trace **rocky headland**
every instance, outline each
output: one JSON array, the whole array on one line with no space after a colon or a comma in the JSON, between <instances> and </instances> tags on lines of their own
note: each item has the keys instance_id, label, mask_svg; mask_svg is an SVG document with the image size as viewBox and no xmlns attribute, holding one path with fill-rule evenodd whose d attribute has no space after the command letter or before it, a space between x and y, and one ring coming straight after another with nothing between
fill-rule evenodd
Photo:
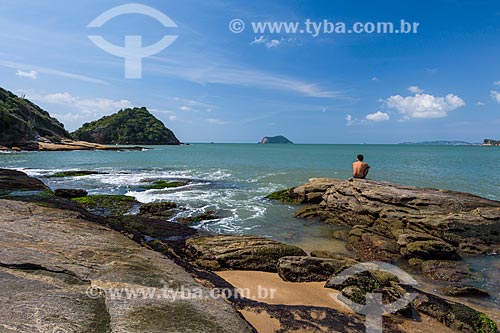
<instances>
[{"instance_id":1,"label":"rocky headland","mask_svg":"<svg viewBox=\"0 0 500 333\"><path fill-rule=\"evenodd\" d=\"M181 144L171 130L165 127L161 121L157 119L144 108L135 108L122 110L115 114L84 125L71 135L65 128L63 124L37 105L22 96L20 97L0 87L0 151L59 151L82 150L141 150L145 148L134 145L154 145L171 144L176 145Z\"/></svg>"},{"instance_id":2,"label":"rocky headland","mask_svg":"<svg viewBox=\"0 0 500 333\"><path fill-rule=\"evenodd\" d=\"M144 106L140 108L130 108L121 110L114 114L103 117L98 120L83 124L79 129L72 133L73 138L80 140L101 144L143 145L179 145L180 142L171 130L165 127L163 123L152 115Z\"/></svg>"},{"instance_id":3,"label":"rocky headland","mask_svg":"<svg viewBox=\"0 0 500 333\"><path fill-rule=\"evenodd\" d=\"M371 268L342 282L336 278L341 272L364 261L376 259L395 263L410 262L421 269L432 261L439 263L460 263L460 256L481 254L498 249L495 234L499 203L461 193L403 187L387 183L314 179L305 185L270 196L291 203L306 203L297 214L303 217L317 217L345 228L347 240L355 255L351 257L325 251L312 251L309 255L300 248L257 236L212 235L189 227L190 221L166 221L184 208L173 202L140 203L131 197L116 195L90 195L79 189L50 189L41 181L18 171L1 169L0 174L0 226L4 232L0 235L0 297L7 306L0 310L0 329L7 332L182 332L331 332L365 332L364 316L355 313L338 300L342 296L363 305L367 293L381 292L386 302L398 299L410 291L417 297L406 307L394 314L384 316L384 329L388 332L497 332L497 326L486 314L469 305L465 296L477 291L463 281L459 284L450 283L453 298L419 289L402 281L396 275ZM192 217L192 221L215 218L217 212L208 211ZM260 295L263 287L276 290L274 297ZM166 291L181 291L187 297L171 297ZM425 215L426 208L436 214L433 219ZM74 171L71 175L93 172ZM197 291L193 296L185 291Z\"/></svg>"}]
</instances>

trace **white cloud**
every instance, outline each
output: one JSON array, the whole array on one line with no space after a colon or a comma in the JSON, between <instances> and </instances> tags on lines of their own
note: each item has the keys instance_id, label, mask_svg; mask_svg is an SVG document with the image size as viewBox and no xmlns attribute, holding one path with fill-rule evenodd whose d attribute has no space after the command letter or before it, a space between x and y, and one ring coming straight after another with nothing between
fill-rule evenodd
<instances>
[{"instance_id":1,"label":"white cloud","mask_svg":"<svg viewBox=\"0 0 500 333\"><path fill-rule=\"evenodd\" d=\"M437 97L427 94L417 94L413 96L404 97L399 95L392 96L385 100L386 107L397 109L405 118L437 118L446 117L449 111L456 109L465 105L465 102L459 97L450 93L444 97Z\"/></svg>"},{"instance_id":2,"label":"white cloud","mask_svg":"<svg viewBox=\"0 0 500 333\"><path fill-rule=\"evenodd\" d=\"M40 73L57 76L73 79L86 82L101 84L108 84L105 81L83 75L67 72L51 68L38 66L28 65L26 64L9 61L4 60L0 60L0 66L9 68L13 68L17 69L22 68L31 68L38 73Z\"/></svg>"},{"instance_id":3,"label":"white cloud","mask_svg":"<svg viewBox=\"0 0 500 333\"><path fill-rule=\"evenodd\" d=\"M377 77L375 76L370 79L373 81L379 81L381 80Z\"/></svg>"},{"instance_id":4,"label":"white cloud","mask_svg":"<svg viewBox=\"0 0 500 333\"><path fill-rule=\"evenodd\" d=\"M388 113L383 113L385 112L378 111L378 112L371 114L369 114L365 117L367 121L368 120L378 122L382 121L386 121L390 119L390 117Z\"/></svg>"},{"instance_id":5,"label":"white cloud","mask_svg":"<svg viewBox=\"0 0 500 333\"><path fill-rule=\"evenodd\" d=\"M210 124L222 125L226 125L230 123L231 122L225 121L223 121L219 119L213 118L207 118L206 121Z\"/></svg>"},{"instance_id":6,"label":"white cloud","mask_svg":"<svg viewBox=\"0 0 500 333\"><path fill-rule=\"evenodd\" d=\"M120 100L114 100L103 98L84 99L76 96L74 96L67 92L60 92L44 95L38 95L30 96L31 99L47 103L70 106L74 107L85 113L96 114L103 114L117 111L124 108L132 107L132 103L128 100L124 99Z\"/></svg>"},{"instance_id":7,"label":"white cloud","mask_svg":"<svg viewBox=\"0 0 500 333\"><path fill-rule=\"evenodd\" d=\"M262 44L266 42L267 41L267 37L266 39L262 34L259 38L255 37L254 38L254 39L251 43L250 41L250 45L258 44Z\"/></svg>"},{"instance_id":8,"label":"white cloud","mask_svg":"<svg viewBox=\"0 0 500 333\"><path fill-rule=\"evenodd\" d=\"M38 72L34 70L26 71L24 71L20 69L18 69L16 73L17 76L30 78L31 79L37 79L38 77Z\"/></svg>"},{"instance_id":9,"label":"white cloud","mask_svg":"<svg viewBox=\"0 0 500 333\"><path fill-rule=\"evenodd\" d=\"M355 124L356 120L357 119L355 119L350 115L348 114L345 119L346 119L347 123L347 126L351 126L351 125Z\"/></svg>"},{"instance_id":10,"label":"white cloud","mask_svg":"<svg viewBox=\"0 0 500 333\"><path fill-rule=\"evenodd\" d=\"M276 47L280 45L282 43L278 40L274 39L268 42L266 42L266 47L269 48Z\"/></svg>"},{"instance_id":11,"label":"white cloud","mask_svg":"<svg viewBox=\"0 0 500 333\"><path fill-rule=\"evenodd\" d=\"M496 91L490 91L490 96L495 100L496 100L497 103L500 103L500 92Z\"/></svg>"},{"instance_id":12,"label":"white cloud","mask_svg":"<svg viewBox=\"0 0 500 333\"><path fill-rule=\"evenodd\" d=\"M169 121L174 121L178 120L178 117L174 115L169 115L168 118Z\"/></svg>"},{"instance_id":13,"label":"white cloud","mask_svg":"<svg viewBox=\"0 0 500 333\"><path fill-rule=\"evenodd\" d=\"M415 85L416 86L412 86L408 87L408 91L410 91L412 93L416 94L420 94L424 92L425 91L419 88L419 87Z\"/></svg>"},{"instance_id":14,"label":"white cloud","mask_svg":"<svg viewBox=\"0 0 500 333\"><path fill-rule=\"evenodd\" d=\"M479 101L475 104L478 106L484 106L487 104L481 101Z\"/></svg>"},{"instance_id":15,"label":"white cloud","mask_svg":"<svg viewBox=\"0 0 500 333\"><path fill-rule=\"evenodd\" d=\"M263 44L268 48L278 47L282 42L286 41L286 40L282 38L281 40L276 39L272 39L270 40L266 37L263 35L262 35L258 37L254 37L254 39L251 43L250 41L250 45L254 45Z\"/></svg>"},{"instance_id":16,"label":"white cloud","mask_svg":"<svg viewBox=\"0 0 500 333\"><path fill-rule=\"evenodd\" d=\"M497 81L492 84L499 86L500 86L500 81Z\"/></svg>"}]
</instances>

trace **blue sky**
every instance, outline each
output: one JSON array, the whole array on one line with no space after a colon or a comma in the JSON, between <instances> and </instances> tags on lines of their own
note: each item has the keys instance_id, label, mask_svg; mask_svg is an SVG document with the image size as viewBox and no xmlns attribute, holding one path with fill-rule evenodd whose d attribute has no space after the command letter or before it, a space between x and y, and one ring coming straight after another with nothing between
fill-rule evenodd
<instances>
[{"instance_id":1,"label":"blue sky","mask_svg":"<svg viewBox=\"0 0 500 333\"><path fill-rule=\"evenodd\" d=\"M165 27L151 16L128 14L113 18L99 28L88 28L88 24L106 10L129 2L124 1L47 1L1 0L0 8L0 86L19 94L24 94L64 123L67 129L74 130L82 124L129 106L145 106L184 142L258 142L263 136L283 134L296 143L390 143L431 140L460 140L479 142L486 138L500 139L500 2L475 0L393 1L191 1L137 1L162 12L175 22L177 27ZM309 34L253 32L251 22L304 22L308 19L315 22L344 22L348 28L355 22L419 22L418 32L414 34L320 34L314 37ZM92 43L87 36L97 34L115 45L124 45L124 35L142 35L143 45L154 44L165 35L179 36L172 44L159 53L142 60L142 79L126 79L124 72L124 59L107 53ZM245 21L245 30L239 34L231 32L228 25L234 18Z\"/></svg>"}]
</instances>

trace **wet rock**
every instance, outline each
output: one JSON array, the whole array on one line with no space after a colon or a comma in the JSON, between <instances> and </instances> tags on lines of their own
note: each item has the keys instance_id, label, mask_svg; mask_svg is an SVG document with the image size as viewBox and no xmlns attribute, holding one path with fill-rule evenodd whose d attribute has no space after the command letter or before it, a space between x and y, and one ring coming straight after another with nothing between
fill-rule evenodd
<instances>
[{"instance_id":1,"label":"wet rock","mask_svg":"<svg viewBox=\"0 0 500 333\"><path fill-rule=\"evenodd\" d=\"M357 261L359 261L358 260L348 253L335 253L330 251L322 250L314 250L309 254L313 257L331 259L342 260L346 260L351 259Z\"/></svg>"},{"instance_id":2,"label":"wet rock","mask_svg":"<svg viewBox=\"0 0 500 333\"><path fill-rule=\"evenodd\" d=\"M84 197L88 195L88 192L82 189L58 189L54 190L54 195L59 197L68 198L68 199Z\"/></svg>"},{"instance_id":3,"label":"wet rock","mask_svg":"<svg viewBox=\"0 0 500 333\"><path fill-rule=\"evenodd\" d=\"M427 260L420 263L420 268L423 273L429 277L434 280L452 282L462 282L473 278L473 274L469 266L465 263L461 261L454 261L432 260Z\"/></svg>"},{"instance_id":4,"label":"wet rock","mask_svg":"<svg viewBox=\"0 0 500 333\"><path fill-rule=\"evenodd\" d=\"M37 179L30 177L24 173L19 171L6 169L0 169L0 193L4 193L7 194L14 191L51 191L44 183Z\"/></svg>"},{"instance_id":5,"label":"wet rock","mask_svg":"<svg viewBox=\"0 0 500 333\"><path fill-rule=\"evenodd\" d=\"M190 224L197 223L202 221L220 219L220 217L216 215L217 212L213 210L208 210L203 213L189 217L187 217L177 218L177 222L181 223L182 224Z\"/></svg>"},{"instance_id":6,"label":"wet rock","mask_svg":"<svg viewBox=\"0 0 500 333\"><path fill-rule=\"evenodd\" d=\"M418 295L412 304L418 312L425 314L443 323L447 326L454 330L462 332L473 333L481 332L484 333L497 333L498 331L497 325L488 316L461 303L449 301L434 295L420 291L418 291Z\"/></svg>"},{"instance_id":7,"label":"wet rock","mask_svg":"<svg viewBox=\"0 0 500 333\"><path fill-rule=\"evenodd\" d=\"M459 297L477 297L481 298L484 297L488 297L490 296L488 292L486 290L472 286L468 285L456 285L454 286L450 286L442 288L441 287L441 291L444 295L448 296Z\"/></svg>"},{"instance_id":8,"label":"wet rock","mask_svg":"<svg viewBox=\"0 0 500 333\"><path fill-rule=\"evenodd\" d=\"M106 173L96 171L82 170L71 170L69 171L64 171L55 173L47 176L48 178L55 177L61 178L64 177L79 177L83 176L100 174L104 174Z\"/></svg>"},{"instance_id":9,"label":"wet rock","mask_svg":"<svg viewBox=\"0 0 500 333\"><path fill-rule=\"evenodd\" d=\"M395 239L391 238L379 233L374 232L373 229L358 225L353 227L348 236L348 248L353 250L357 255L366 260L370 260L391 261L399 259L401 256L400 251L400 247Z\"/></svg>"},{"instance_id":10,"label":"wet rock","mask_svg":"<svg viewBox=\"0 0 500 333\"><path fill-rule=\"evenodd\" d=\"M336 230L332 232L332 237L339 240L346 241L348 240L349 234L349 230L341 229L343 230Z\"/></svg>"},{"instance_id":11,"label":"wet rock","mask_svg":"<svg viewBox=\"0 0 500 333\"><path fill-rule=\"evenodd\" d=\"M84 197L71 199L76 202L85 208L90 212L97 215L106 217L117 216L121 216L129 212L134 208L138 207L141 204L133 197L122 195L109 195L98 194L94 195L89 195Z\"/></svg>"},{"instance_id":12,"label":"wet rock","mask_svg":"<svg viewBox=\"0 0 500 333\"><path fill-rule=\"evenodd\" d=\"M172 217L175 213L175 209L178 207L176 203L172 202L152 202L154 203L149 203L141 205L139 209L139 214L144 216L161 217Z\"/></svg>"},{"instance_id":13,"label":"wet rock","mask_svg":"<svg viewBox=\"0 0 500 333\"><path fill-rule=\"evenodd\" d=\"M190 181L174 181L160 180L156 180L151 183L153 184L142 186L146 189L159 189L172 188L179 187L187 185Z\"/></svg>"},{"instance_id":14,"label":"wet rock","mask_svg":"<svg viewBox=\"0 0 500 333\"><path fill-rule=\"evenodd\" d=\"M218 236L211 236L191 238L186 241L186 253L189 259L195 264L209 270L222 270L226 269L251 270L277 272L277 265L279 258L287 256L306 256L305 252L299 248L261 237L251 236L232 236L220 235Z\"/></svg>"},{"instance_id":15,"label":"wet rock","mask_svg":"<svg viewBox=\"0 0 500 333\"><path fill-rule=\"evenodd\" d=\"M267 199L280 201L287 204L299 204L301 203L306 199L300 196L299 196L290 189L285 189L273 193L265 197Z\"/></svg>"},{"instance_id":16,"label":"wet rock","mask_svg":"<svg viewBox=\"0 0 500 333\"><path fill-rule=\"evenodd\" d=\"M284 281L297 282L326 281L333 275L335 275L358 263L358 262L350 258L343 258L329 259L305 256L291 256L280 258L278 262L278 274Z\"/></svg>"},{"instance_id":17,"label":"wet rock","mask_svg":"<svg viewBox=\"0 0 500 333\"><path fill-rule=\"evenodd\" d=\"M328 281L325 285L326 288L330 288L338 290L341 290L349 286L354 286L360 289L365 293L374 291L383 287L390 287L392 282L399 282L399 279L393 274L389 272L376 270L371 270L358 273L353 276L349 277L342 282L338 284L335 278Z\"/></svg>"},{"instance_id":18,"label":"wet rock","mask_svg":"<svg viewBox=\"0 0 500 333\"><path fill-rule=\"evenodd\" d=\"M457 248L441 240L428 240L426 241L417 241L406 244L406 249L409 256L417 257L423 259L432 259L451 260L458 259Z\"/></svg>"}]
</instances>

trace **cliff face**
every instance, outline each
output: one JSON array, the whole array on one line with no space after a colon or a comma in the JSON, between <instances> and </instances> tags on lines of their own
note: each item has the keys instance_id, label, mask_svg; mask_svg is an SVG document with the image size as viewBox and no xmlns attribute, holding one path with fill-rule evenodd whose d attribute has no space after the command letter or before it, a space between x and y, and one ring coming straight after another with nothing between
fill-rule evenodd
<instances>
[{"instance_id":1,"label":"cliff face","mask_svg":"<svg viewBox=\"0 0 500 333\"><path fill-rule=\"evenodd\" d=\"M140 108L131 108L122 110L112 115L104 117L96 121L86 123L80 128L72 134L76 139L101 144L132 144L155 145L179 145L179 141L171 130L165 127L163 123L147 111L146 107Z\"/></svg>"},{"instance_id":2,"label":"cliff face","mask_svg":"<svg viewBox=\"0 0 500 333\"><path fill-rule=\"evenodd\" d=\"M62 139L71 139L70 134L64 129L64 125L56 119L51 117L48 113L28 100L17 96L11 92L4 89L0 88L0 145L11 147L14 146L21 146L26 143L32 141L37 141L42 137L52 141L59 141Z\"/></svg>"},{"instance_id":3,"label":"cliff face","mask_svg":"<svg viewBox=\"0 0 500 333\"><path fill-rule=\"evenodd\" d=\"M260 144L292 144L294 143L286 138L286 137L279 135L280 136L268 137L264 137L260 142Z\"/></svg>"}]
</instances>

